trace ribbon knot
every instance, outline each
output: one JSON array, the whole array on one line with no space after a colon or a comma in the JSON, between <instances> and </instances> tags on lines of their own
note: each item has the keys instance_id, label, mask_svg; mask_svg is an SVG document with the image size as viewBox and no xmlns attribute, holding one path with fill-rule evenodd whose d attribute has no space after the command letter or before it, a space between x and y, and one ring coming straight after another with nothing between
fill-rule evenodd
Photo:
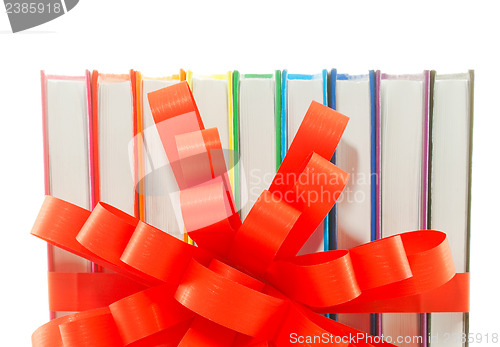
<instances>
[{"instance_id":1,"label":"ribbon knot","mask_svg":"<svg viewBox=\"0 0 500 347\"><path fill-rule=\"evenodd\" d=\"M332 345L345 346L352 342L351 337L356 334L356 344L374 345L386 343L369 342L366 334L323 317L317 313L468 311L468 274L455 274L446 235L438 231L415 231L386 238L350 249L295 256L301 247L330 210L347 182L348 175L329 161L347 123L347 117L313 101L287 154L270 187L262 193L243 223L237 214L217 130L205 129L190 90L185 82L149 94L151 109L164 147L180 190L180 199L186 230L198 246L190 245L105 203L99 203L92 212L52 197L46 197L32 232L35 236L112 270L117 273L81 274L49 274L49 282L58 288L72 278L80 292L79 298L51 297L52 310L86 310L53 321L39 328L32 337L34 346L282 346L291 345L293 336L328 336Z\"/></svg>"}]
</instances>

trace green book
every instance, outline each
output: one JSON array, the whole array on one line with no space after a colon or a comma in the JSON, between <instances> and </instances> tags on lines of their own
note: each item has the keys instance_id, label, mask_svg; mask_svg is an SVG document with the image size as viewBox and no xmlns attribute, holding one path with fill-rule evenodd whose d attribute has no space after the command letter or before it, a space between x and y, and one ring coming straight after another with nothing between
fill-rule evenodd
<instances>
[{"instance_id":1,"label":"green book","mask_svg":"<svg viewBox=\"0 0 500 347\"><path fill-rule=\"evenodd\" d=\"M234 159L235 195L236 205L243 220L247 216L253 205L264 189L268 188L281 162L281 72L276 70L274 74L240 74L239 71L233 71L233 117Z\"/></svg>"}]
</instances>

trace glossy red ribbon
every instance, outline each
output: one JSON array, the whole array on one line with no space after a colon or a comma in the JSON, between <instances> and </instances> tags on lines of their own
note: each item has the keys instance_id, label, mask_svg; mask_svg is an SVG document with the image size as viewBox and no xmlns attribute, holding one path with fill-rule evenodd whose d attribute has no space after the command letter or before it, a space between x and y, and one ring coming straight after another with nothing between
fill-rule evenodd
<instances>
[{"instance_id":1,"label":"glossy red ribbon","mask_svg":"<svg viewBox=\"0 0 500 347\"><path fill-rule=\"evenodd\" d=\"M329 162L349 119L329 108L313 102L269 190L263 192L242 224L236 211L220 143L216 129L205 129L188 85L181 83L148 95L155 122L179 186L183 216L187 231L198 246L189 245L105 203L99 203L92 212L53 197L46 197L32 232L35 236L117 272L93 274L49 274L51 310L81 312L56 319L37 329L32 338L33 346L277 346L295 345L312 346L328 341L332 345L377 345L386 343L371 339L366 334L319 315L328 312L468 312L469 274L456 274L445 233L435 231L415 231L386 238L351 249L296 256L297 252L330 210L347 182L348 175Z\"/></svg>"}]
</instances>

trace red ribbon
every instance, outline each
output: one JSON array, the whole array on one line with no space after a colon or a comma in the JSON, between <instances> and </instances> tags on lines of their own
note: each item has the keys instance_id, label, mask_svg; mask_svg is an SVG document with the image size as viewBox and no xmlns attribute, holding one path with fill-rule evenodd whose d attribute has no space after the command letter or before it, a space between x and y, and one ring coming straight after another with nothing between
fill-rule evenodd
<instances>
[{"instance_id":1,"label":"red ribbon","mask_svg":"<svg viewBox=\"0 0 500 347\"><path fill-rule=\"evenodd\" d=\"M322 343L341 346L386 344L363 333L319 315L328 312L467 312L469 305L469 274L456 274L445 233L435 231L415 231L386 238L351 249L296 256L297 252L330 210L346 183L348 175L329 162L349 119L333 110L313 101L269 190L263 192L242 224L236 211L216 129L205 129L188 85L180 83L148 95L155 122L180 189L182 211L187 231L198 246L189 245L105 203L99 203L92 212L53 197L46 197L32 232L37 237L112 270L117 273L79 274L49 273L51 290L50 309L56 311L83 311L51 321L35 331L32 338L33 346L281 346L292 345L312 346ZM64 293L79 293L72 297Z\"/></svg>"}]
</instances>

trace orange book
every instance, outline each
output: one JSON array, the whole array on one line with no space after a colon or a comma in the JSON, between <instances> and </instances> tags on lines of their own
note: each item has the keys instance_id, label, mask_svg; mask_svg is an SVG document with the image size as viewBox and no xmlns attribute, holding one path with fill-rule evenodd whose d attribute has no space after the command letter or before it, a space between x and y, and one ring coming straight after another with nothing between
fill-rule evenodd
<instances>
[{"instance_id":1,"label":"orange book","mask_svg":"<svg viewBox=\"0 0 500 347\"><path fill-rule=\"evenodd\" d=\"M132 215L138 215L138 198L135 187L137 180L136 149L135 136L137 132L137 123L134 104L135 72L131 70L130 74L115 75L109 74L101 74L94 70L92 76L92 129L93 133L92 150L94 197L94 202L102 201L110 204Z\"/></svg>"},{"instance_id":2,"label":"orange book","mask_svg":"<svg viewBox=\"0 0 500 347\"><path fill-rule=\"evenodd\" d=\"M140 72L136 72L136 87L137 132L138 178L139 217L144 221L178 238L187 241L180 209L178 189L156 128L148 100L148 93L161 89L184 80L186 75L182 69L179 74L155 78L143 76Z\"/></svg>"}]
</instances>

